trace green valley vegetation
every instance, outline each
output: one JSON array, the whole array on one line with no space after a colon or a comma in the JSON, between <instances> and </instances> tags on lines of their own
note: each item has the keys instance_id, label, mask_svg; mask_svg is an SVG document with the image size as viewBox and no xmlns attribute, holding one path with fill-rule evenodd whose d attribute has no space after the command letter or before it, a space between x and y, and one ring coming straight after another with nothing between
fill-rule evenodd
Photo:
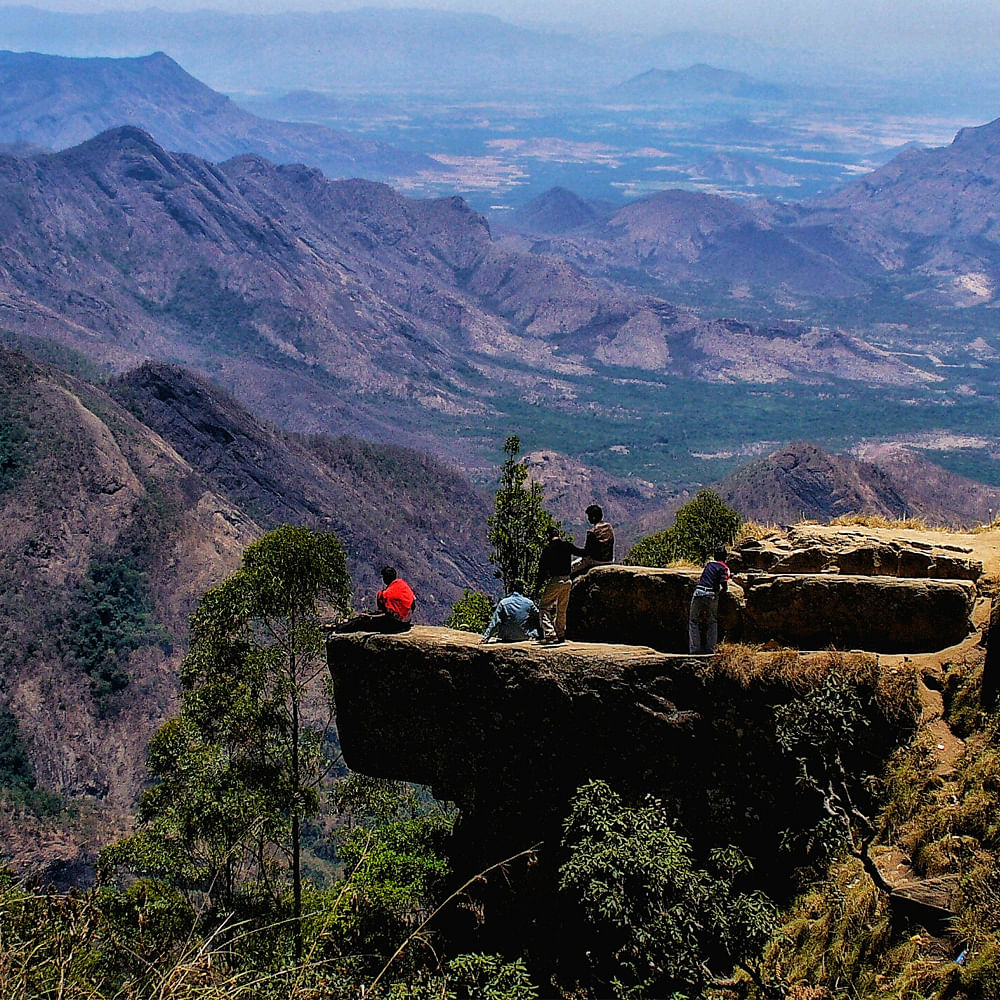
<instances>
[{"instance_id":1,"label":"green valley vegetation","mask_svg":"<svg viewBox=\"0 0 1000 1000\"><path fill-rule=\"evenodd\" d=\"M90 680L90 693L102 717L114 708L113 696L127 687L129 680L127 669L128 656L145 644L158 641L169 643L168 635L155 623L146 576L129 555L108 554L93 559L85 577L72 591L67 632L69 653L80 669Z\"/></svg>"},{"instance_id":2,"label":"green valley vegetation","mask_svg":"<svg viewBox=\"0 0 1000 1000\"><path fill-rule=\"evenodd\" d=\"M626 565L656 567L663 567L679 561L701 564L710 559L717 547L730 545L735 539L743 520L740 514L728 505L713 490L703 489L692 500L677 511L673 525L640 540L631 547L623 561Z\"/></svg>"}]
</instances>

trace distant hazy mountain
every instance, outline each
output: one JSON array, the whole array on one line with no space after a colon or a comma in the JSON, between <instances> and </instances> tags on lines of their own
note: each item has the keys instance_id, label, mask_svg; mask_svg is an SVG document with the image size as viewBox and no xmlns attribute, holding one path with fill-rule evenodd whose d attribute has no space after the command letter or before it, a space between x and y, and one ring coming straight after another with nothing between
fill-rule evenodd
<instances>
[{"instance_id":1,"label":"distant hazy mountain","mask_svg":"<svg viewBox=\"0 0 1000 1000\"><path fill-rule=\"evenodd\" d=\"M1000 489L983 486L949 473L906 449L895 445L864 451L864 458L834 454L813 444L793 443L732 472L715 486L720 496L747 517L764 523L792 523L803 518L825 521L848 513L869 513L889 518L920 517L932 524L967 526L988 522L1000 503Z\"/></svg>"},{"instance_id":2,"label":"distant hazy mountain","mask_svg":"<svg viewBox=\"0 0 1000 1000\"><path fill-rule=\"evenodd\" d=\"M606 206L598 206L561 187L556 187L547 191L510 213L508 222L521 232L559 234L587 225L610 213Z\"/></svg>"},{"instance_id":3,"label":"distant hazy mountain","mask_svg":"<svg viewBox=\"0 0 1000 1000\"><path fill-rule=\"evenodd\" d=\"M679 100L717 100L723 98L745 100L777 100L786 97L786 91L777 85L755 79L743 73L703 64L697 64L687 68L678 70L650 69L610 89L607 96L614 99L640 103L668 103Z\"/></svg>"},{"instance_id":4,"label":"distant hazy mountain","mask_svg":"<svg viewBox=\"0 0 1000 1000\"><path fill-rule=\"evenodd\" d=\"M279 163L302 162L319 167L330 177L364 176L376 179L395 178L440 165L423 155L405 152L380 142L351 136L319 126L273 121L256 117L195 79L162 52L138 58L110 59L79 59L29 53L0 52L0 142L62 149L84 141L110 128L128 124L145 129L165 148L187 152L218 162L245 153L256 153Z\"/></svg>"},{"instance_id":5,"label":"distant hazy mountain","mask_svg":"<svg viewBox=\"0 0 1000 1000\"><path fill-rule=\"evenodd\" d=\"M454 92L486 96L511 89L528 93L540 83L553 90L584 85L601 64L600 51L565 34L523 29L488 15L412 9L364 9L336 12L291 12L262 15L205 10L178 12L157 9L79 13L43 11L28 7L5 7L0 15L0 47L75 56L137 56L164 50L201 79L224 92L309 89L375 93Z\"/></svg>"},{"instance_id":6,"label":"distant hazy mountain","mask_svg":"<svg viewBox=\"0 0 1000 1000\"><path fill-rule=\"evenodd\" d=\"M586 226L547 230L555 238L542 246L543 252L559 254L592 275L615 273L620 279L648 287L652 278L666 289L682 285L709 290L713 298L744 287L751 296L769 297L780 287L783 293L839 299L866 291L866 268L851 268L857 252L836 253L845 246L832 232L828 237L829 246L815 247L805 240L798 226L779 224L782 212L796 222L795 209L778 209L768 203L737 201L710 194L671 189L633 201ZM527 217L533 234L543 235L550 215L539 213ZM515 227L524 216L516 214L510 222Z\"/></svg>"},{"instance_id":7,"label":"distant hazy mountain","mask_svg":"<svg viewBox=\"0 0 1000 1000\"><path fill-rule=\"evenodd\" d=\"M885 166L824 198L809 203L809 213L798 223L804 228L822 224L835 231L859 253L876 255L889 274L921 274L927 283L922 293L930 300L942 304L969 305L996 300L1000 271L1000 118L979 127L962 129L949 147L905 150ZM872 234L878 233L878 245L873 243Z\"/></svg>"},{"instance_id":8,"label":"distant hazy mountain","mask_svg":"<svg viewBox=\"0 0 1000 1000\"><path fill-rule=\"evenodd\" d=\"M546 214L530 216L523 232L553 237L538 246L547 254L556 253L590 275L614 273L618 279L648 290L655 281L666 291L683 288L690 302L706 289L718 310L720 297L735 303L756 301L780 306L784 314L814 316L819 301L828 309L832 301L895 295L901 309L914 302L949 307L997 302L1000 280L1000 119L980 127L963 129L948 148L906 150L882 168L821 199L781 205L761 200L742 201L678 190L665 191L632 202L607 217L576 228L545 229Z\"/></svg>"}]
</instances>

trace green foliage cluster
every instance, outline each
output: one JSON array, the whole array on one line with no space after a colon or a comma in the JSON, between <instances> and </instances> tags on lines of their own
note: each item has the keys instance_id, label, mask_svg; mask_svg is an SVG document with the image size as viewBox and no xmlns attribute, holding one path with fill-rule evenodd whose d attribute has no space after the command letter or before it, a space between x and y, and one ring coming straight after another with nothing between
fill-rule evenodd
<instances>
[{"instance_id":1,"label":"green foliage cluster","mask_svg":"<svg viewBox=\"0 0 1000 1000\"><path fill-rule=\"evenodd\" d=\"M716 493L704 488L690 501L677 511L672 526L641 539L632 546L623 561L627 565L655 567L663 567L675 562L687 562L701 564L711 559L714 551L719 546L726 547L734 541L743 519L737 511L725 504Z\"/></svg>"},{"instance_id":2,"label":"green foliage cluster","mask_svg":"<svg viewBox=\"0 0 1000 1000\"><path fill-rule=\"evenodd\" d=\"M180 715L163 725L150 743L148 765L152 783L140 800L140 832L102 853L102 864L108 872L121 868L162 879L184 891L205 893L214 912L281 911L290 879L296 948L300 952L302 821L319 812L323 782L331 767L325 730L306 723L303 713L305 701L326 669L319 604L343 611L350 605L350 583L344 551L335 535L287 525L268 533L246 549L240 570L203 596L191 620L191 646L182 666L183 699Z\"/></svg>"},{"instance_id":3,"label":"green foliage cluster","mask_svg":"<svg viewBox=\"0 0 1000 1000\"><path fill-rule=\"evenodd\" d=\"M453 605L451 614L445 623L449 628L477 633L482 633L486 628L493 612L493 603L488 595L466 588L461 596Z\"/></svg>"},{"instance_id":4,"label":"green foliage cluster","mask_svg":"<svg viewBox=\"0 0 1000 1000\"><path fill-rule=\"evenodd\" d=\"M35 774L25 745L22 739L17 718L5 705L0 711L0 787L9 800L38 815L54 815L60 810L62 803L59 797L51 793L37 788Z\"/></svg>"},{"instance_id":5,"label":"green foliage cluster","mask_svg":"<svg viewBox=\"0 0 1000 1000\"><path fill-rule=\"evenodd\" d=\"M589 946L596 976L618 997L665 997L678 990L699 994L714 980L709 964L725 963L743 968L759 981L756 963L777 922L777 909L760 891L744 892L738 887L750 864L735 847L713 851L709 860L713 872L696 867L688 841L675 831L662 803L649 799L641 806L629 806L603 781L592 781L577 792L564 827L564 845L570 856L560 869L560 888L578 901L595 936Z\"/></svg>"},{"instance_id":6,"label":"green foliage cluster","mask_svg":"<svg viewBox=\"0 0 1000 1000\"><path fill-rule=\"evenodd\" d=\"M90 680L90 691L101 716L113 710L113 696L129 684L127 669L128 656L141 646L151 642L169 643L169 639L154 619L147 578L131 557L107 554L96 557L91 563L86 575L72 595L67 636L68 651L78 667Z\"/></svg>"},{"instance_id":7,"label":"green foliage cluster","mask_svg":"<svg viewBox=\"0 0 1000 1000\"><path fill-rule=\"evenodd\" d=\"M12 487L23 472L27 461L27 437L22 427L13 419L6 417L0 420L0 494Z\"/></svg>"},{"instance_id":8,"label":"green foliage cluster","mask_svg":"<svg viewBox=\"0 0 1000 1000\"><path fill-rule=\"evenodd\" d=\"M520 451L520 440L515 434L506 439L504 450L506 459L502 466L499 486L496 494L494 512L488 520L487 538L493 550L489 559L496 567L496 575L502 582L505 593L509 592L516 580L522 580L530 589L535 583L541 551L544 546L548 527L556 523L543 505L544 489L540 483L533 481L528 483L528 470L517 458Z\"/></svg>"}]
</instances>

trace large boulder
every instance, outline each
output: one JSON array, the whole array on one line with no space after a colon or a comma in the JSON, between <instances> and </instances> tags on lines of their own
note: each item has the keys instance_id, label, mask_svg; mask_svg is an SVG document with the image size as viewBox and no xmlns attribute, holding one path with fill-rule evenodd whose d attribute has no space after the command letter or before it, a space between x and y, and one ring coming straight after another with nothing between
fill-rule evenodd
<instances>
[{"instance_id":1,"label":"large boulder","mask_svg":"<svg viewBox=\"0 0 1000 1000\"><path fill-rule=\"evenodd\" d=\"M645 645L664 652L686 653L688 649L688 620L691 598L700 575L699 570L658 569L615 565L592 569L574 582L567 617L568 638L585 641ZM734 584L729 592L721 596L719 612L720 639L735 641L742 636L742 589Z\"/></svg>"},{"instance_id":2,"label":"large boulder","mask_svg":"<svg viewBox=\"0 0 1000 1000\"><path fill-rule=\"evenodd\" d=\"M801 692L785 653L753 653L740 647L720 660L665 654L640 646L569 642L553 648L531 643L483 644L475 634L437 627L415 627L405 634L333 634L327 644L341 747L348 766L365 774L429 784L438 796L459 803L465 822L485 821L485 840L501 851L528 840L556 836L570 794L585 781L598 777L637 795L652 793L671 799L680 822L691 833L713 831L712 837L740 836L741 842L759 843L761 835L776 852L780 829L805 817L792 818L788 803L798 798L795 761L782 754L774 739L774 707ZM829 654L811 654L825 664ZM872 667L867 684L878 674Z\"/></svg>"},{"instance_id":3,"label":"large boulder","mask_svg":"<svg viewBox=\"0 0 1000 1000\"><path fill-rule=\"evenodd\" d=\"M984 571L981 561L972 558L970 548L943 542L936 544L921 539L902 537L884 538L859 529L832 529L827 526L795 526L786 532L776 533L766 538L745 540L734 551L729 561L734 572L760 571L778 574L797 573L837 573L852 575L978 580Z\"/></svg>"},{"instance_id":4,"label":"large boulder","mask_svg":"<svg viewBox=\"0 0 1000 1000\"><path fill-rule=\"evenodd\" d=\"M796 648L817 649L832 646L843 649L862 649L874 652L914 652L939 650L962 641L973 629L971 617L976 591L971 581L881 578L821 574L772 576L763 574L749 576L746 581L744 633L754 641L773 639Z\"/></svg>"},{"instance_id":5,"label":"large boulder","mask_svg":"<svg viewBox=\"0 0 1000 1000\"><path fill-rule=\"evenodd\" d=\"M449 850L457 877L466 877L540 843L539 863L478 890L490 896L487 923L513 936L520 947L547 934L565 937L556 882L562 822L575 789L591 779L603 779L635 803L648 794L661 798L701 859L712 847L738 844L752 859L758 884L779 897L801 859L782 850L786 832L801 833L823 818L822 796L801 784L798 763L779 748L775 708L792 700L839 660L827 652L798 657L732 646L716 659L663 654L646 647L570 642L551 648L528 643L482 645L476 635L441 628L417 627L404 634L334 634L327 643L341 747L348 767L366 774L430 784L437 796L457 802L461 817ZM908 710L893 710L876 691L880 675L873 656L840 657L858 692L869 724L859 728L857 743L844 748L844 766L857 775L877 772L889 753L911 732L919 706L914 695ZM474 943L476 947L499 947L495 941Z\"/></svg>"},{"instance_id":6,"label":"large boulder","mask_svg":"<svg viewBox=\"0 0 1000 1000\"><path fill-rule=\"evenodd\" d=\"M798 649L862 649L874 652L921 652L941 650L962 640L972 631L971 614L977 588L969 581L799 573L779 575L747 573L742 587L733 583L720 600L720 640L776 643ZM567 621L567 635L574 640L646 645L660 651L680 653L688 649L688 609L699 571L620 566L595 567L573 583Z\"/></svg>"}]
</instances>

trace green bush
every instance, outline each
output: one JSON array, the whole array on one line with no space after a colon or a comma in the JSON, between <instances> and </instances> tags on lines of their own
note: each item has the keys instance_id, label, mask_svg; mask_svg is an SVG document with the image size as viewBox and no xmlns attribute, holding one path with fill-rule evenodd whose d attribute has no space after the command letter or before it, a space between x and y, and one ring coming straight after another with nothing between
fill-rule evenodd
<instances>
[{"instance_id":1,"label":"green bush","mask_svg":"<svg viewBox=\"0 0 1000 1000\"><path fill-rule=\"evenodd\" d=\"M712 978L708 962L720 961L743 968L759 980L758 959L776 924L777 910L761 892L739 892L737 886L751 866L736 848L713 851L710 860L716 874L695 867L687 840L673 830L670 818L661 802L648 798L643 806L629 807L604 781L592 781L578 791L564 826L564 845L570 856L560 869L560 888L578 901L594 934L589 950L595 974L621 997L664 997L675 991L703 990Z\"/></svg>"},{"instance_id":2,"label":"green bush","mask_svg":"<svg viewBox=\"0 0 1000 1000\"><path fill-rule=\"evenodd\" d=\"M677 511L673 525L642 539L631 547L624 560L625 565L661 567L673 562L684 561L702 564L711 558L716 548L729 546L734 540L743 521L741 515L711 490L703 489L692 500Z\"/></svg>"},{"instance_id":3,"label":"green bush","mask_svg":"<svg viewBox=\"0 0 1000 1000\"><path fill-rule=\"evenodd\" d=\"M461 597L453 604L451 616L446 621L446 626L455 629L477 633L482 633L486 628L492 614L494 602L484 593L466 588Z\"/></svg>"}]
</instances>

